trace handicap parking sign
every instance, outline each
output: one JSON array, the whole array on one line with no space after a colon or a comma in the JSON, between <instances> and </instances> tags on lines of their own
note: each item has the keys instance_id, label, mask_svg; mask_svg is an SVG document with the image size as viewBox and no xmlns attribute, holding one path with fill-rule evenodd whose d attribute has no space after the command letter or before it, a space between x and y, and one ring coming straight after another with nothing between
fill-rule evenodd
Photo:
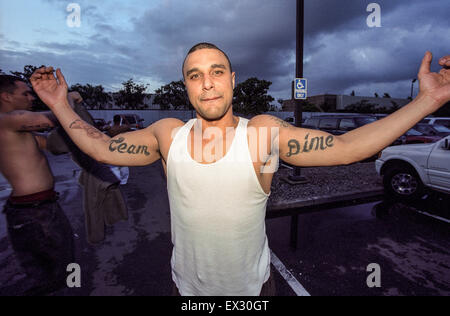
<instances>
[{"instance_id":1,"label":"handicap parking sign","mask_svg":"<svg viewBox=\"0 0 450 316\"><path fill-rule=\"evenodd\" d=\"M299 99L306 100L307 98L307 79L301 78L296 78L295 81L295 89L294 93L295 99Z\"/></svg>"}]
</instances>

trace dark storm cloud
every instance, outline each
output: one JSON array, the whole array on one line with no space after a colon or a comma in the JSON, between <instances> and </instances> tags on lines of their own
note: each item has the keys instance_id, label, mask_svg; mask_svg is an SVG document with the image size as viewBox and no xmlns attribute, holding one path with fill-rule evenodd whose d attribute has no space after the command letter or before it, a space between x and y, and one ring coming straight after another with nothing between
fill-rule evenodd
<instances>
[{"instance_id":1,"label":"dark storm cloud","mask_svg":"<svg viewBox=\"0 0 450 316\"><path fill-rule=\"evenodd\" d=\"M431 1L426 3L404 3L389 11L382 4L382 27L372 29L365 27L358 27L358 21L348 22L345 28L340 28L320 34L309 40L313 45L305 45L310 57L304 71L310 80L313 93L349 93L355 88L363 95L373 95L375 87L379 92L387 92L394 96L405 97L409 94L411 79L415 78L422 58L426 50L433 51L436 60L448 52L448 39L450 35L447 21L445 17L444 2L440 1ZM437 70L436 61L432 69Z\"/></svg>"},{"instance_id":2,"label":"dark storm cloud","mask_svg":"<svg viewBox=\"0 0 450 316\"><path fill-rule=\"evenodd\" d=\"M137 6L132 10L133 2L121 3L120 19L126 22L127 27L115 20L111 11L114 5L79 0L84 20L89 22L91 34L81 38L80 42L55 43L50 40L40 43L41 49L36 54L41 58L64 65L74 82L104 83L106 87L119 84L132 76L148 78L161 83L182 79L181 65L188 49L196 43L206 41L215 43L229 55L239 82L254 76L273 82L270 92L274 97L290 98L290 81L294 78L295 66L295 0L248 0L242 1L214 0L182 1L166 0L152 9ZM410 80L416 76L418 67L425 50L431 50L437 59L448 52L449 25L448 20L449 5L447 0L374 1L356 0L305 0L305 75L310 81L310 94L328 93L350 93L354 88L358 92L372 95L375 89L380 93L387 92L394 96L404 97L409 91ZM370 28L366 25L367 5L372 2L380 3L382 13L382 28ZM12 64L36 53L31 51L26 54L13 52L9 46L9 51L2 50L0 57ZM65 10L66 1L48 0ZM159 87L151 86L152 90Z\"/></svg>"},{"instance_id":3,"label":"dark storm cloud","mask_svg":"<svg viewBox=\"0 0 450 316\"><path fill-rule=\"evenodd\" d=\"M305 74L311 81L311 92L315 94L327 92L342 93L365 82L369 85L385 83L387 92L403 96L404 92L388 91L393 82L407 81L416 76L418 66L425 50L432 50L438 57L446 53L445 40L448 36L446 2L441 0L429 1L378 1L382 10L382 28L371 28L367 27L366 20L370 12L366 11L367 5L373 1L346 0L342 1L323 0L319 1L305 1ZM190 46L201 41L212 41L227 52L231 59L239 81L254 76L274 82L270 92L290 97L290 82L294 76L295 60L295 1L215 1L212 6L205 1L198 1L194 7L190 2L184 3L169 1L166 5L147 12L140 18L135 20L135 31L142 34L144 40L158 43L158 56L165 56L154 70L164 80L177 77L180 70L177 63L181 62ZM175 62L173 70L165 68Z\"/></svg>"},{"instance_id":4,"label":"dark storm cloud","mask_svg":"<svg viewBox=\"0 0 450 316\"><path fill-rule=\"evenodd\" d=\"M158 43L158 55L163 56L162 65L157 71L165 73L170 76L181 76L181 64L188 49L197 43L206 41L214 43L223 49L229 56L239 77L258 76L271 77L285 71L274 65L282 65L281 56L284 50L292 48L292 37L295 33L293 19L285 19L289 14L290 7L286 5L288 1L214 1L212 5L210 1L197 1L195 7L189 2L170 2L166 5L149 11L135 22L135 31L141 34L147 42ZM178 63L174 70L165 69L166 61Z\"/></svg>"}]
</instances>

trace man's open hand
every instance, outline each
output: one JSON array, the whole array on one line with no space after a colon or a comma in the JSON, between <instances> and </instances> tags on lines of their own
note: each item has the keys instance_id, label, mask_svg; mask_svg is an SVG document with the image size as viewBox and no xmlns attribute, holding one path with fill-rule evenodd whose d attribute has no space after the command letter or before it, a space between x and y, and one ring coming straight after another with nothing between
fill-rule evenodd
<instances>
[{"instance_id":1,"label":"man's open hand","mask_svg":"<svg viewBox=\"0 0 450 316\"><path fill-rule=\"evenodd\" d=\"M36 70L31 77L30 80L34 90L42 101L51 109L55 108L57 106L62 104L67 103L67 92L68 88L64 77L59 69L56 70L56 78L55 76L53 67L43 67Z\"/></svg>"},{"instance_id":2,"label":"man's open hand","mask_svg":"<svg viewBox=\"0 0 450 316\"><path fill-rule=\"evenodd\" d=\"M439 109L441 106L450 101L450 55L443 57L439 60L439 64L444 68L438 73L432 73L430 69L431 64L432 60L432 56L431 52L426 52L424 57L419 71L418 78L420 81L420 94L428 96L432 98L436 101L436 105L434 109L430 109L432 113Z\"/></svg>"}]
</instances>

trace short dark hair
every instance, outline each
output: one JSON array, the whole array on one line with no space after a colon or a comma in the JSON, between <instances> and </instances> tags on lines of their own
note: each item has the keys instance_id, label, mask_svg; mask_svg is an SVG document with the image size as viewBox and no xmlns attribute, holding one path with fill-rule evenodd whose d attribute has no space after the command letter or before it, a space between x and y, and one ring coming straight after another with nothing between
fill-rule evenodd
<instances>
[{"instance_id":1,"label":"short dark hair","mask_svg":"<svg viewBox=\"0 0 450 316\"><path fill-rule=\"evenodd\" d=\"M189 50L185 58L183 63L182 68L183 78L184 76L184 66L188 55L198 50L205 49L214 49L218 50L223 53L227 60L229 64L231 74L233 72L232 70L232 66L229 58L226 53L219 48L215 45L210 43L204 42L194 45L190 50Z\"/></svg>"},{"instance_id":2,"label":"short dark hair","mask_svg":"<svg viewBox=\"0 0 450 316\"><path fill-rule=\"evenodd\" d=\"M0 75L0 93L7 92L13 94L16 88L17 88L16 83L18 81L25 82L24 80L19 77L10 75Z\"/></svg>"}]
</instances>

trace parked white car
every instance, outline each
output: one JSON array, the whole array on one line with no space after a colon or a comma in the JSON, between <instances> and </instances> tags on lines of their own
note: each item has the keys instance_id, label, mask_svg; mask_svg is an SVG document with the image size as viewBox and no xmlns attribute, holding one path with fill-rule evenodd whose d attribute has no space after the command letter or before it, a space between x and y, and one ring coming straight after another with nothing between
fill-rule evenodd
<instances>
[{"instance_id":1,"label":"parked white car","mask_svg":"<svg viewBox=\"0 0 450 316\"><path fill-rule=\"evenodd\" d=\"M422 123L426 123L432 125L436 124L439 125L446 126L444 127L450 128L450 118L446 117L427 117L420 122Z\"/></svg>"},{"instance_id":2,"label":"parked white car","mask_svg":"<svg viewBox=\"0 0 450 316\"><path fill-rule=\"evenodd\" d=\"M450 136L447 137L435 143L429 144L414 144L395 146L389 147L382 151L379 157L375 164L378 174L383 176L383 182L386 193L396 198L407 200L417 199L423 196L426 188L440 191L445 193L450 194Z\"/></svg>"}]
</instances>

